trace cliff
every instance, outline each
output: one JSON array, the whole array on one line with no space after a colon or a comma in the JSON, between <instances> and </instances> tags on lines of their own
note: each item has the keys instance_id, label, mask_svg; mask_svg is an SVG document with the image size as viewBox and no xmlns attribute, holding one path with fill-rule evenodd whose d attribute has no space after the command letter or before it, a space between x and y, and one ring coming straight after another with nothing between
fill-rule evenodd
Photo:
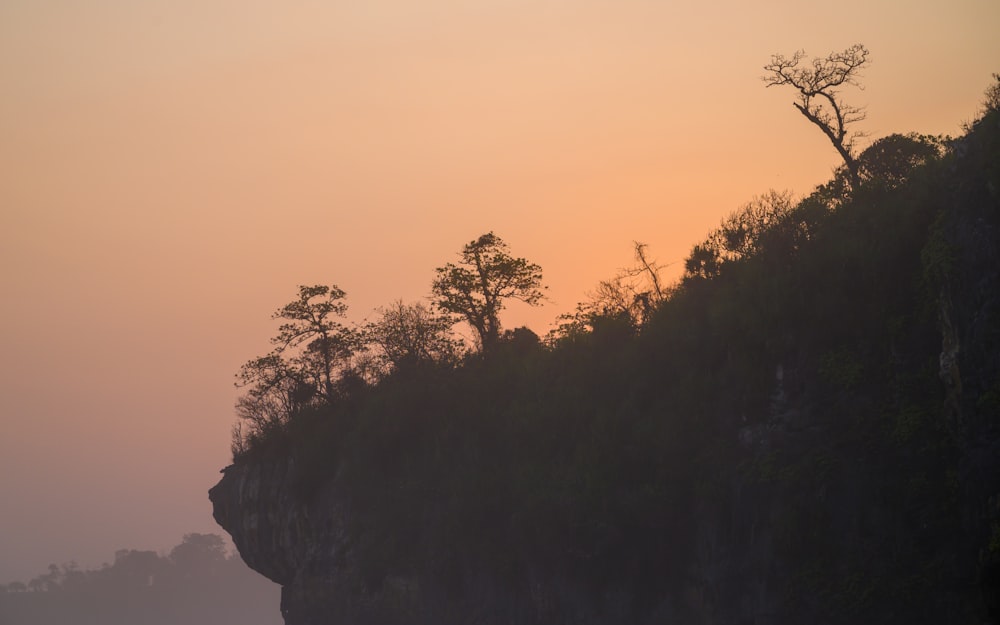
<instances>
[{"instance_id":1,"label":"cliff","mask_svg":"<svg viewBox=\"0 0 1000 625\"><path fill-rule=\"evenodd\" d=\"M236 461L210 493L217 522L230 533L247 564L283 586L281 609L289 625L557 624L740 623L984 623L1000 621L1000 172L1000 116L991 113L954 145L950 156L920 170L901 188L870 188L833 210L811 197L796 210L795 244L772 245L773 253L732 262L715 276L691 276L638 335L612 319L554 348L518 345L458 370L401 374L335 408L297 416L279 440Z\"/></svg>"}]
</instances>

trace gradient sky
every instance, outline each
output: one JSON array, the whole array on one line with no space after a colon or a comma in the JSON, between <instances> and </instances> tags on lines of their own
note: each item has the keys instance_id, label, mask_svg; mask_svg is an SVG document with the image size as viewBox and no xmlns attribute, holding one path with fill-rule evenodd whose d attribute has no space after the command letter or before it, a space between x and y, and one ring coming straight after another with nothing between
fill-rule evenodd
<instances>
[{"instance_id":1,"label":"gradient sky","mask_svg":"<svg viewBox=\"0 0 1000 625\"><path fill-rule=\"evenodd\" d=\"M875 138L894 132L957 133L974 116L992 71L1000 71L1000 4L993 0L844 0L838 3L628 0L400 0L267 2L256 0L2 0L0 12L0 583L38 575L51 562L98 566L119 548L168 549L187 532L217 532L206 493L228 461L235 372L243 362L268 350L272 311L293 298L298 284L334 283L346 290L355 322L398 297L411 302L427 295L434 268L453 259L463 244L491 229L544 270L552 301L541 310L511 310L506 325L530 324L539 333L631 258L631 241L642 240L661 263L678 262L726 214L771 188L803 194L829 177L839 158L827 141L792 108L792 93L762 86L762 67L774 52L823 55L862 41L873 53L862 91L845 92L845 100L869 107L862 129Z\"/></svg>"}]
</instances>

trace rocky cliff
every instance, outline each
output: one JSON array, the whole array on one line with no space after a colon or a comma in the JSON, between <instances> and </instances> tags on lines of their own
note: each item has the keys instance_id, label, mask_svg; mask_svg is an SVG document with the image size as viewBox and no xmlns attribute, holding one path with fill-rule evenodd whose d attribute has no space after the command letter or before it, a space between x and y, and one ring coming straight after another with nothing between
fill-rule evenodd
<instances>
[{"instance_id":1,"label":"rocky cliff","mask_svg":"<svg viewBox=\"0 0 1000 625\"><path fill-rule=\"evenodd\" d=\"M966 624L1000 622L1000 167L1000 114L985 117L946 161L903 189L874 191L830 217L789 257L734 264L731 273L687 285L636 338L611 323L584 339L555 350L496 355L494 361L426 380L394 380L341 414L320 416L341 429L323 438L312 425L263 452L239 459L210 492L216 520L229 532L248 565L283 586L281 610L288 625L609 624L748 624L892 622Z\"/></svg>"},{"instance_id":2,"label":"rocky cliff","mask_svg":"<svg viewBox=\"0 0 1000 625\"><path fill-rule=\"evenodd\" d=\"M532 574L514 583L490 570L471 572L459 580L417 575L373 576L364 562L359 561L359 547L347 536L348 513L341 507L331 485L305 499L291 495L297 482L295 460L289 458L225 468L222 480L209 491L216 521L231 535L246 564L282 586L281 613L289 625L421 624L478 623L556 623L660 622L663 616L674 612L668 597L642 621L634 621L636 614L628 588L618 588L602 597L590 597L589 590L557 575Z\"/></svg>"}]
</instances>

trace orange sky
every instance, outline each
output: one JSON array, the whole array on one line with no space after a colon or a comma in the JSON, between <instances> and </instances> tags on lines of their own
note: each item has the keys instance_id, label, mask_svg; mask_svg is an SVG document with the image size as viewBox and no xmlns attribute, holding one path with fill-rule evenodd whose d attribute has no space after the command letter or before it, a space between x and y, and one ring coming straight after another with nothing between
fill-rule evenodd
<instances>
[{"instance_id":1,"label":"orange sky","mask_svg":"<svg viewBox=\"0 0 1000 625\"><path fill-rule=\"evenodd\" d=\"M464 243L491 229L544 270L552 302L539 311L513 310L506 325L528 323L539 332L630 259L631 240L645 241L659 262L677 262L727 213L770 187L805 194L837 165L836 152L791 106L791 93L765 88L758 78L771 53L803 49L818 55L862 41L873 52L863 91L844 94L851 103L869 106L863 129L875 138L892 132L959 133L1000 64L1000 4L992 0L845 0L832 6L787 0L758 3L633 0L325 1L7 0L0 4L0 350L0 528L0 583L37 575L51 562L97 566L121 547L166 549L190 531L216 531L206 493L228 460L234 373L242 362L267 350L271 312L294 297L297 284L334 283L346 290L354 321L398 297L411 302L427 295L434 267L450 261Z\"/></svg>"}]
</instances>

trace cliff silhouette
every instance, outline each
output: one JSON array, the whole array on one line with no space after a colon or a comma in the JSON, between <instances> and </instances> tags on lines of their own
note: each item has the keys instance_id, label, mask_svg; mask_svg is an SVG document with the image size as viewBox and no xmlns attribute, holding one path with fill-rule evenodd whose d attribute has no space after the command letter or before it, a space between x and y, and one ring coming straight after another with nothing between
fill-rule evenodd
<instances>
[{"instance_id":1,"label":"cliff silhouette","mask_svg":"<svg viewBox=\"0 0 1000 625\"><path fill-rule=\"evenodd\" d=\"M683 279L637 315L610 308L591 310L545 342L528 331L510 333L488 354L474 354L455 364L432 363L395 370L374 384L357 379L329 403L304 405L251 447L241 450L210 494L216 520L230 534L247 564L283 587L281 608L288 625L503 623L536 624L753 623L984 623L1000 621L1000 111L983 114L958 140L894 134L862 155L859 182L851 184L843 171L800 202L764 198L736 213L691 252Z\"/></svg>"}]
</instances>

